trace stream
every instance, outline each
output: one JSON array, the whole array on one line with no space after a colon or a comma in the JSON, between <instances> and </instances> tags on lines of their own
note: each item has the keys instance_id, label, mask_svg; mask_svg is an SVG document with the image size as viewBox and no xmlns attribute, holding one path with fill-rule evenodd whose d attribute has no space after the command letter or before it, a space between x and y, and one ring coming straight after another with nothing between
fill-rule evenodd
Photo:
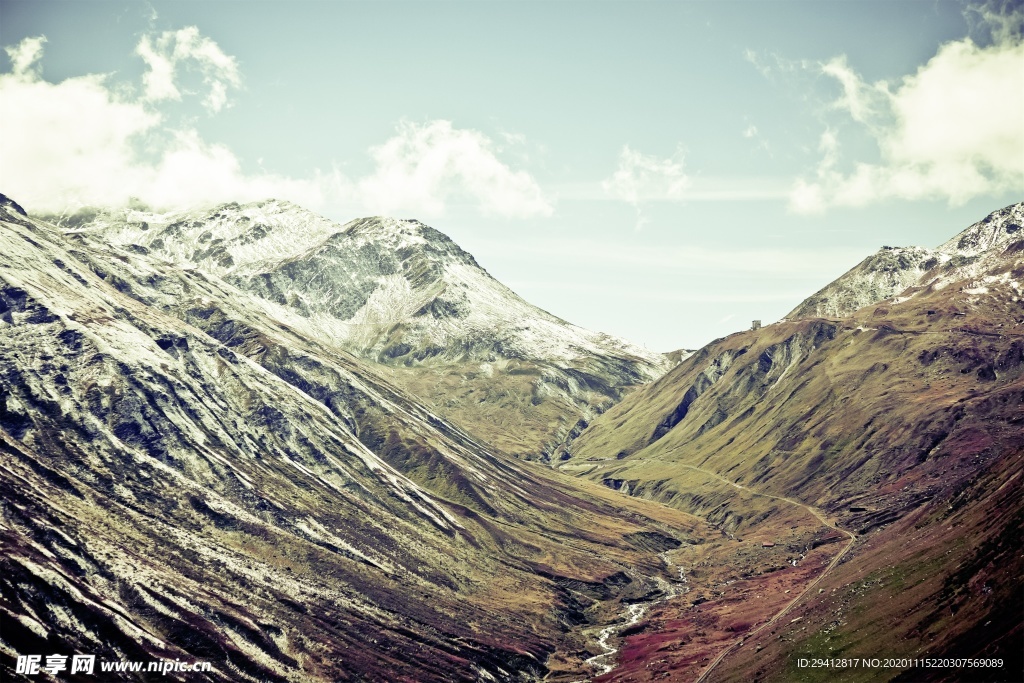
<instances>
[{"instance_id":1,"label":"stream","mask_svg":"<svg viewBox=\"0 0 1024 683\"><path fill-rule=\"evenodd\" d=\"M663 593L655 599L629 604L612 625L603 628L599 631L596 643L604 652L584 660L586 664L596 670L590 677L571 682L574 683L589 683L592 677L607 674L615 669L614 657L620 649L609 644L609 640L639 622L652 606L686 593L690 590L684 568L673 563L668 557L669 550L658 554L666 567L676 566L680 577L672 583L659 577L654 577Z\"/></svg>"}]
</instances>

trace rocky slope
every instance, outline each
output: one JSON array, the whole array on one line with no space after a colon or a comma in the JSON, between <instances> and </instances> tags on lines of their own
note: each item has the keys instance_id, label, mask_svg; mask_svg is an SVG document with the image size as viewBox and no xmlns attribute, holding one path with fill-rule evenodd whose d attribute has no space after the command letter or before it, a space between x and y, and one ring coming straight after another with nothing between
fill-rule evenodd
<instances>
[{"instance_id":1,"label":"rocky slope","mask_svg":"<svg viewBox=\"0 0 1024 683\"><path fill-rule=\"evenodd\" d=\"M474 434L507 451L529 457L551 457L563 441L634 386L659 377L671 364L669 359L620 339L578 328L527 303L489 275L471 256L440 232L414 220L364 218L340 226L289 203L271 200L242 206L230 204L205 211L157 215L138 210L111 212L89 210L55 220L74 234L160 255L183 267L193 267L297 313L304 321L305 333L391 368L392 379Z\"/></svg>"},{"instance_id":2,"label":"rocky slope","mask_svg":"<svg viewBox=\"0 0 1024 683\"><path fill-rule=\"evenodd\" d=\"M641 388L597 419L571 446L572 456L562 468L632 495L657 500L704 517L737 541L734 556L776 557L774 569L728 573L717 559L693 555L684 563L692 584L704 580L701 600L667 604L628 637L623 666L602 680L696 679L717 655L732 648L705 680L1018 680L1024 673L1024 632L1019 577L1022 573L1024 422L1024 237L1016 229L1022 208L1018 205L997 212L942 247L951 258L930 268L924 285L840 319L808 319L782 323L716 340L651 385ZM800 670L798 657L973 657L1002 659L1002 667L973 670L949 667L927 670L900 663L888 668ZM793 536L792 522L777 517L786 509L825 534L809 544ZM777 621L768 620L806 587L813 587ZM848 291L862 274L841 278L829 292ZM811 554L829 547L837 565Z\"/></svg>"},{"instance_id":3,"label":"rocky slope","mask_svg":"<svg viewBox=\"0 0 1024 683\"><path fill-rule=\"evenodd\" d=\"M600 652L586 628L601 628L620 610L619 600L645 596L666 576L658 545L705 537L705 527L692 517L572 481L496 453L416 401L374 367L304 330L308 320L294 310L238 289L211 272L176 267L139 245L104 244L88 232L70 233L32 219L5 197L0 199L0 520L0 662L4 680L38 680L13 672L15 654L96 654L101 661L200 660L214 665L210 674L170 674L171 679L238 681L414 680L419 681L536 680L549 671L587 672L583 658Z\"/></svg>"},{"instance_id":4,"label":"rocky slope","mask_svg":"<svg viewBox=\"0 0 1024 683\"><path fill-rule=\"evenodd\" d=\"M613 665L599 680L878 680L1016 680L1024 673L1021 605L1024 437L1024 239L1018 238L1019 206L997 212L941 248L958 254L928 269L935 277L843 318L793 320L717 340L583 426L576 417L596 413L644 373L626 363L631 354L522 307L515 314L529 324L504 336L501 307L518 305L457 247L414 222L369 219L341 227L278 201L161 218L136 211L65 216L60 228L34 220L0 195L0 621L3 680L39 680L13 673L14 653L95 653L103 660L209 660L214 671L188 680L517 680L578 681ZM799 657L984 657L1004 660L998 669L809 669L796 665ZM483 440L539 427L549 453L562 434L578 432L557 472L512 458ZM492 413L468 411L461 401L483 396Z\"/></svg>"},{"instance_id":5,"label":"rocky slope","mask_svg":"<svg viewBox=\"0 0 1024 683\"><path fill-rule=\"evenodd\" d=\"M862 307L902 296L911 296L925 289L939 289L951 283L973 278L997 265L1007 247L1024 236L1024 203L1018 203L992 213L935 249L916 247L883 247L846 273L807 299L785 317L789 320L812 317L839 318L850 314Z\"/></svg>"}]
</instances>

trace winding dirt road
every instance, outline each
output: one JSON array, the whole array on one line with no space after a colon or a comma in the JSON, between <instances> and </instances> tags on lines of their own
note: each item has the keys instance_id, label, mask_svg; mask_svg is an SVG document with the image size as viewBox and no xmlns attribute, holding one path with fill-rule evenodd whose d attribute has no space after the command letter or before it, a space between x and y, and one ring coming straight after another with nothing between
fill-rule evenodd
<instances>
[{"instance_id":1,"label":"winding dirt road","mask_svg":"<svg viewBox=\"0 0 1024 683\"><path fill-rule=\"evenodd\" d=\"M742 490L752 495L779 500L803 508L821 522L825 526L845 534L849 538L849 542L830 562L820 574L778 612L767 621L732 643L720 652L703 671L694 683L704 683L724 658L739 647L749 638L774 625L810 592L833 569L852 548L856 540L856 535L840 527L826 517L822 511L790 498L761 493L726 479L713 472L692 465L678 465L684 468L693 470L719 480L737 489Z\"/></svg>"},{"instance_id":2,"label":"winding dirt road","mask_svg":"<svg viewBox=\"0 0 1024 683\"><path fill-rule=\"evenodd\" d=\"M691 465L677 464L676 466L695 471L752 495L781 501L804 509L824 526L842 533L849 537L849 542L829 563L818 576L780 610L765 622L727 646L714 658L693 683L704 683L725 657L738 648L749 638L756 635L775 624L783 617L827 576L851 550L857 539L855 534L839 527L836 523L828 519L822 511L791 498L758 492L721 476L714 472ZM599 675L608 673L615 668L607 661L619 650L608 645L607 641L611 636L625 628L621 623L602 629L598 644L606 651L587 660L587 663L604 669ZM631 618L629 625L638 622L643 613L627 615Z\"/></svg>"}]
</instances>

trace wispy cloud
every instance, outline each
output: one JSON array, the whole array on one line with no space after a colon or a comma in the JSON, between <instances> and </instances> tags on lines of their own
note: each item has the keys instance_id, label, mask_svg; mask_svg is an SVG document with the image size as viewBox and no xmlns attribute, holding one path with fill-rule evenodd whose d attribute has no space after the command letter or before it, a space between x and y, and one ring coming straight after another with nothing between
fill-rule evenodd
<instances>
[{"instance_id":1,"label":"wispy cloud","mask_svg":"<svg viewBox=\"0 0 1024 683\"><path fill-rule=\"evenodd\" d=\"M762 136L760 131L757 126L751 123L741 132L742 137L754 144L755 149L765 151L769 156L773 156L771 146L767 140Z\"/></svg>"},{"instance_id":2,"label":"wispy cloud","mask_svg":"<svg viewBox=\"0 0 1024 683\"><path fill-rule=\"evenodd\" d=\"M681 200L690 181L684 171L682 156L678 151L674 156L662 159L652 155L646 155L632 149L627 145L621 150L618 167L614 174L602 183L603 190L611 197L636 205L642 202L655 201L676 201Z\"/></svg>"},{"instance_id":3,"label":"wispy cloud","mask_svg":"<svg viewBox=\"0 0 1024 683\"><path fill-rule=\"evenodd\" d=\"M828 278L853 266L866 255L862 250L850 247L762 248L712 248L690 245L673 247L640 245L630 241L603 241L547 239L542 242L520 241L513 242L480 240L476 244L485 246L488 251L506 254L519 254L535 263L564 262L564 254L572 253L577 261L592 266L599 265L612 269L633 268L646 271L659 270L697 275L709 273L717 275L729 273L736 277L757 277L770 276L775 279L784 279L788 276L799 278Z\"/></svg>"},{"instance_id":4,"label":"wispy cloud","mask_svg":"<svg viewBox=\"0 0 1024 683\"><path fill-rule=\"evenodd\" d=\"M690 181L684 170L681 151L668 158L661 158L651 155L646 155L632 149L627 145L621 150L618 166L614 174L602 182L601 187L609 198L626 202L635 208L637 214L636 229L641 229L648 221L643 211L643 205L648 202L661 201L681 201Z\"/></svg>"},{"instance_id":5,"label":"wispy cloud","mask_svg":"<svg viewBox=\"0 0 1024 683\"><path fill-rule=\"evenodd\" d=\"M1024 20L1022 20L1022 11L1017 0L982 0L972 2L965 6L963 13L970 28L969 34L976 43L984 45L993 43L1002 44L1020 41L1024 32Z\"/></svg>"},{"instance_id":6,"label":"wispy cloud","mask_svg":"<svg viewBox=\"0 0 1024 683\"><path fill-rule=\"evenodd\" d=\"M787 200L791 191L791 182L782 178L762 176L718 176L688 175L686 187L675 201L686 202L723 202L777 200ZM555 187L560 201L624 201L623 197L609 194L603 183L592 182L586 183L563 183ZM632 205L638 209L642 209L643 202L639 201Z\"/></svg>"},{"instance_id":7,"label":"wispy cloud","mask_svg":"<svg viewBox=\"0 0 1024 683\"><path fill-rule=\"evenodd\" d=\"M620 283L610 284L549 279L541 280L511 279L504 283L518 293L531 292L577 292L591 296L600 295L609 300L641 300L647 303L657 302L690 304L699 303L734 304L747 303L786 303L791 306L801 301L807 294L805 289L777 290L764 292L749 288L739 292L725 292L707 288L653 288L645 286L624 286ZM736 315L727 315L716 323L721 324L733 319Z\"/></svg>"},{"instance_id":8,"label":"wispy cloud","mask_svg":"<svg viewBox=\"0 0 1024 683\"><path fill-rule=\"evenodd\" d=\"M167 99L180 100L181 94L178 82L178 71L184 69L194 69L198 70L208 91L202 103L212 112L220 111L227 103L228 88L240 88L241 78L237 62L234 57L225 54L213 40L200 34L197 27L193 26L173 31L166 31L155 37L143 36L135 50L149 68L143 77L144 99L153 102Z\"/></svg>"},{"instance_id":9,"label":"wispy cloud","mask_svg":"<svg viewBox=\"0 0 1024 683\"><path fill-rule=\"evenodd\" d=\"M770 78L772 74L772 66L756 51L748 48L743 51L744 59L748 62L765 78Z\"/></svg>"},{"instance_id":10,"label":"wispy cloud","mask_svg":"<svg viewBox=\"0 0 1024 683\"><path fill-rule=\"evenodd\" d=\"M1024 46L1020 31L1024 14L1021 10L991 18L993 43L981 47L970 38L946 43L925 65L896 83L865 81L842 55L818 66L820 73L838 82L842 93L832 104L876 141L881 158L875 163L854 160L852 168L842 168L842 150L838 134L830 128L822 135L819 146L822 156L814 176L797 180L790 198L790 208L803 213L819 212L833 206L861 206L887 199L943 199L956 206L979 196L1024 188L1024 101Z\"/></svg>"},{"instance_id":11,"label":"wispy cloud","mask_svg":"<svg viewBox=\"0 0 1024 683\"><path fill-rule=\"evenodd\" d=\"M811 65L810 61L802 59L793 59L785 57L775 52L760 52L747 48L743 52L744 59L748 62L764 77L769 80L774 80L776 76L798 72L807 68Z\"/></svg>"}]
</instances>

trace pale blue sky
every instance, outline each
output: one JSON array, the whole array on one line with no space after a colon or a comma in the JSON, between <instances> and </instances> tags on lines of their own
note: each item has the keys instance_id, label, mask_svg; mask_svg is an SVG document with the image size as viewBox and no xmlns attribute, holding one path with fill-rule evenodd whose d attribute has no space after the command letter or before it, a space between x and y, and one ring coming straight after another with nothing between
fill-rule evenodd
<instances>
[{"instance_id":1,"label":"pale blue sky","mask_svg":"<svg viewBox=\"0 0 1024 683\"><path fill-rule=\"evenodd\" d=\"M378 211L418 218L457 239L489 271L530 301L577 324L628 337L653 349L693 348L762 319L769 323L882 244L933 246L1024 193L1024 67L1019 16L1007 11L1008 3L878 2L467 2L53 2L1 0L0 43L11 50L0 75L0 189L32 208L123 200L129 192L154 202L182 203L272 194L291 198L340 222ZM79 118L46 122L55 102L64 102ZM201 181L192 189L177 175L191 168ZM102 81L81 81L86 74L108 74ZM82 174L110 179L80 182Z\"/></svg>"}]
</instances>

